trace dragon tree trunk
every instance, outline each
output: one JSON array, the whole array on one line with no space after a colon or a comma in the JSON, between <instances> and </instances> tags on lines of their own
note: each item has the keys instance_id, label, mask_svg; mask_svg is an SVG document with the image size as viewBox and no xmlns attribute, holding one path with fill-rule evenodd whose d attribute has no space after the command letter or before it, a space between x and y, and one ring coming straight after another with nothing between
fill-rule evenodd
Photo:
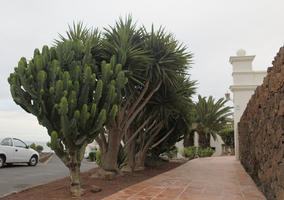
<instances>
[{"instance_id":1,"label":"dragon tree trunk","mask_svg":"<svg viewBox=\"0 0 284 200\"><path fill-rule=\"evenodd\" d=\"M146 155L147 151L141 151L136 154L135 163L135 170L138 171L143 170L145 169L145 165Z\"/></svg>"},{"instance_id":2,"label":"dragon tree trunk","mask_svg":"<svg viewBox=\"0 0 284 200\"><path fill-rule=\"evenodd\" d=\"M102 168L107 171L118 172L117 157L119 150L121 138L121 129L115 128L117 129L111 129L109 134L109 138L108 147L103 160L102 161Z\"/></svg>"},{"instance_id":3,"label":"dragon tree trunk","mask_svg":"<svg viewBox=\"0 0 284 200\"><path fill-rule=\"evenodd\" d=\"M122 170L125 172L129 172L132 173L135 167L135 143L133 142L129 144L126 148L126 161L125 159L126 164L123 168Z\"/></svg>"}]
</instances>

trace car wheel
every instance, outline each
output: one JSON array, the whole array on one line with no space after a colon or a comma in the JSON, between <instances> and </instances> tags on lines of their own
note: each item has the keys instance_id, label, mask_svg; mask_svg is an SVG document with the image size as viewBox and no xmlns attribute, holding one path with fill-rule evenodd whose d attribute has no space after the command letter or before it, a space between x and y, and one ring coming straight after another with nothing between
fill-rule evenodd
<instances>
[{"instance_id":1,"label":"car wheel","mask_svg":"<svg viewBox=\"0 0 284 200\"><path fill-rule=\"evenodd\" d=\"M32 156L28 164L30 166L36 166L38 162L38 160L37 156Z\"/></svg>"},{"instance_id":2,"label":"car wheel","mask_svg":"<svg viewBox=\"0 0 284 200\"><path fill-rule=\"evenodd\" d=\"M4 166L5 162L4 157L2 156L0 156L0 168L2 168Z\"/></svg>"}]
</instances>

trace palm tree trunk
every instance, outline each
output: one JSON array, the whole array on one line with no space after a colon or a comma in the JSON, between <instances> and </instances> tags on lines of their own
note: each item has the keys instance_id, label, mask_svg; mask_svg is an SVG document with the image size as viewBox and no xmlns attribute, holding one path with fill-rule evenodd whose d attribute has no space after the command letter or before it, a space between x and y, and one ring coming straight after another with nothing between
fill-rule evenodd
<instances>
[{"instance_id":1,"label":"palm tree trunk","mask_svg":"<svg viewBox=\"0 0 284 200\"><path fill-rule=\"evenodd\" d=\"M184 139L184 144L183 142L184 146L185 147L194 146L194 131L190 132Z\"/></svg>"},{"instance_id":2,"label":"palm tree trunk","mask_svg":"<svg viewBox=\"0 0 284 200\"><path fill-rule=\"evenodd\" d=\"M199 146L203 149L209 147L210 147L210 135L203 132L200 132L199 135Z\"/></svg>"}]
</instances>

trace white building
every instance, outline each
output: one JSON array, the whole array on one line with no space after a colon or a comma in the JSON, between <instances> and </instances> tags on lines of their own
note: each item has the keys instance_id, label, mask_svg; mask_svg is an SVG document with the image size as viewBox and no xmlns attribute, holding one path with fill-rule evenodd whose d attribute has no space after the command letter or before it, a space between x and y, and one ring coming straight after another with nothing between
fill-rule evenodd
<instances>
[{"instance_id":1,"label":"white building","mask_svg":"<svg viewBox=\"0 0 284 200\"><path fill-rule=\"evenodd\" d=\"M244 50L240 50L237 52L237 56L231 56L229 60L233 67L232 71L233 81L233 85L230 86L230 90L231 90L233 94L234 117L235 153L236 159L239 159L239 146L238 131L237 127L241 117L246 107L248 102L253 94L257 86L262 84L263 80L267 73L266 71L252 71L252 63L255 57L256 56L246 56L246 52Z\"/></svg>"}]
</instances>

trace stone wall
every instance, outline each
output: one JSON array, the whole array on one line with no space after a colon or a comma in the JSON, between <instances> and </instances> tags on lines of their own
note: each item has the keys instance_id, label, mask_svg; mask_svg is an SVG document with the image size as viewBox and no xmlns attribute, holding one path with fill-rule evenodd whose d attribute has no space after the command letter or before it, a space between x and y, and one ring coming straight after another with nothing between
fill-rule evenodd
<instances>
[{"instance_id":1,"label":"stone wall","mask_svg":"<svg viewBox=\"0 0 284 200\"><path fill-rule=\"evenodd\" d=\"M256 183L266 196L268 200L284 200L284 115L284 47L282 47L273 62L273 67L268 68L268 73L264 80L263 84L257 88L254 94L251 98L244 112L238 125L240 149L240 158L241 162L247 171L252 177Z\"/></svg>"}]
</instances>

